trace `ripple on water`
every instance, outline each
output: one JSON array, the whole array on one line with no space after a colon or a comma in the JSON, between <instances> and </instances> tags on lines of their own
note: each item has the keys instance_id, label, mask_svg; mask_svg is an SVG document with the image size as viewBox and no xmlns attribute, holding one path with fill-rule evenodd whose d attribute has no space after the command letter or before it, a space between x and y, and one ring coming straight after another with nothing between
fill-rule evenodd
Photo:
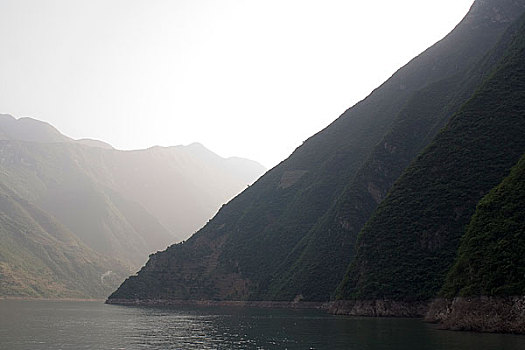
<instances>
[{"instance_id":1,"label":"ripple on water","mask_svg":"<svg viewBox=\"0 0 525 350\"><path fill-rule=\"evenodd\" d=\"M262 309L185 307L177 309L130 307L103 304L99 302L69 302L0 300L0 349L12 350L25 349L104 349L123 350L146 349L158 350L163 349L316 349L393 350L415 348L425 350L459 350L468 349L491 350L525 350L525 337L519 336L449 332L436 330L434 326L410 319L389 319L355 318L328 315L322 312L313 310L278 310Z\"/></svg>"}]
</instances>

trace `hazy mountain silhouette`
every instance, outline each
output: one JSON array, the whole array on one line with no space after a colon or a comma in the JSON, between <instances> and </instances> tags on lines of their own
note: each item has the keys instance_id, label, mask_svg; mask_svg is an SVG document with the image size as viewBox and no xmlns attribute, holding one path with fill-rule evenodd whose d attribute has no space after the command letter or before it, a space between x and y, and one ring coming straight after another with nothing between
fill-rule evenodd
<instances>
[{"instance_id":1,"label":"hazy mountain silhouette","mask_svg":"<svg viewBox=\"0 0 525 350\"><path fill-rule=\"evenodd\" d=\"M60 275L52 275L60 283L76 282L55 295L51 287L41 289L41 296L56 295L99 296L108 291L99 284L84 291L77 288L84 284L89 284L101 269L118 271L121 279L124 275L121 271L136 271L146 260L149 254L185 238L212 217L219 207L257 178L265 169L257 163L243 159L223 159L200 145L180 146L164 148L158 147L137 151L119 151L102 142L91 140L75 141L61 134L49 124L30 118L17 119L3 114L0 119L0 129L3 138L0 142L0 184L10 196L3 198L7 206L11 206L13 198L39 210L73 236L81 248L75 253L102 257L118 267L111 269L97 265L96 273L87 274L92 265L86 264L86 274L69 275L67 279ZM21 285L29 286L23 274L17 277L13 271L22 271L19 260L10 260L3 256L12 277L21 281ZM7 250L25 250L28 255L35 245L14 247L2 241ZM20 226L30 225L31 216L18 215ZM64 247L58 239L52 249L62 252ZM21 295L38 295L38 291L29 288ZM39 260L38 265L50 268L50 260ZM21 232L7 229L6 236L14 237ZM96 258L82 259L71 253L70 258L76 261L93 260ZM41 230L29 231L42 236ZM10 294L22 289L10 288Z\"/></svg>"}]
</instances>

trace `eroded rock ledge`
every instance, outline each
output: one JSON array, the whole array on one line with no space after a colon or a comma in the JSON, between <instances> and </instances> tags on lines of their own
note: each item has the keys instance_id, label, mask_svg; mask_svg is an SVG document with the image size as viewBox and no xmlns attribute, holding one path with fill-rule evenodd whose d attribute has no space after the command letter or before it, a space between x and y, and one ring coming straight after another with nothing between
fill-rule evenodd
<instances>
[{"instance_id":1,"label":"eroded rock ledge","mask_svg":"<svg viewBox=\"0 0 525 350\"><path fill-rule=\"evenodd\" d=\"M425 318L425 321L439 323L441 328L445 329L484 332L516 333L525 334L525 296L517 296L515 297L475 297L469 298L437 299L433 301Z\"/></svg>"},{"instance_id":2,"label":"eroded rock ledge","mask_svg":"<svg viewBox=\"0 0 525 350\"><path fill-rule=\"evenodd\" d=\"M296 302L274 301L225 301L203 300L180 300L158 299L106 299L106 304L128 305L145 306L229 306L250 307L273 308L313 309L329 310L330 303L324 302Z\"/></svg>"},{"instance_id":3,"label":"eroded rock ledge","mask_svg":"<svg viewBox=\"0 0 525 350\"><path fill-rule=\"evenodd\" d=\"M329 312L333 314L340 315L364 316L381 317L424 317L428 310L429 302L427 301L416 301L412 302L389 300L340 300L332 303L329 308Z\"/></svg>"},{"instance_id":4,"label":"eroded rock ledge","mask_svg":"<svg viewBox=\"0 0 525 350\"><path fill-rule=\"evenodd\" d=\"M296 302L274 301L230 301L196 300L142 299L106 299L107 304L145 306L223 306L275 308L310 309L326 310L332 314L339 315L380 317L405 317L424 318L425 322L439 323L442 329L484 332L489 332L525 334L525 295L516 297L481 297L471 298L437 299L431 301L415 301L411 302L390 300L342 300L331 302Z\"/></svg>"}]
</instances>

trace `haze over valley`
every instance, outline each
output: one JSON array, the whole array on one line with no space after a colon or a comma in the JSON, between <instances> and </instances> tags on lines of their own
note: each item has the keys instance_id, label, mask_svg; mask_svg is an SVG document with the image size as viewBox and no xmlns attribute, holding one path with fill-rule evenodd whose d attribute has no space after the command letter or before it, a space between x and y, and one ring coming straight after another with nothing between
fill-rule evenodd
<instances>
[{"instance_id":1,"label":"haze over valley","mask_svg":"<svg viewBox=\"0 0 525 350\"><path fill-rule=\"evenodd\" d=\"M75 140L63 135L49 124L30 118L17 119L8 115L0 115L0 182L3 193L3 216L12 226L3 226L3 254L1 294L40 297L103 297L115 287L115 283L142 266L150 254L185 239L206 223L222 205L253 182L265 171L257 162L239 158L222 158L199 144L132 151L120 151L101 141L89 140ZM94 281L104 282L106 288L79 288L78 283L89 284ZM46 277L62 285L64 276L74 281L72 285L55 288ZM95 269L87 282L78 275L84 268ZM21 262L30 257L38 262L28 264ZM65 249L73 245L75 251L65 255ZM25 236L26 242L20 241L22 232ZM19 230L27 225L29 232ZM47 244L38 246L43 239ZM69 271L63 271L65 265Z\"/></svg>"},{"instance_id":2,"label":"haze over valley","mask_svg":"<svg viewBox=\"0 0 525 350\"><path fill-rule=\"evenodd\" d=\"M26 0L0 4L18 23L0 11L0 28L13 28L13 35L0 38L8 49L0 58L0 72L8 82L0 87L0 108L13 109L0 116L0 316L0 348L85 349L117 348L186 349L441 349L525 349L525 0L387 1L368 2L322 1L192 1L96 0L92 2L53 0L48 3ZM40 61L30 54L32 49L42 53ZM441 329L468 331L451 333Z\"/></svg>"}]
</instances>

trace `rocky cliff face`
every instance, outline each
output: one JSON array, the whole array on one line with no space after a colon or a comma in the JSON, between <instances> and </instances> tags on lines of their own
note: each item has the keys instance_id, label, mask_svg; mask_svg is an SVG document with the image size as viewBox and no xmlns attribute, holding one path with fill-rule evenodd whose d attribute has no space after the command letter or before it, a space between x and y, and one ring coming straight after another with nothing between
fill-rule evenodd
<instances>
[{"instance_id":1,"label":"rocky cliff face","mask_svg":"<svg viewBox=\"0 0 525 350\"><path fill-rule=\"evenodd\" d=\"M429 303L424 301L417 301L411 302L391 300L339 300L330 304L329 312L338 315L366 316L375 317L422 317L426 315L429 307Z\"/></svg>"},{"instance_id":2,"label":"rocky cliff face","mask_svg":"<svg viewBox=\"0 0 525 350\"><path fill-rule=\"evenodd\" d=\"M484 332L493 332L525 334L525 296L509 297L485 297L460 297L452 299L437 299L433 301L424 319L428 322L439 323L441 328L445 329Z\"/></svg>"}]
</instances>

